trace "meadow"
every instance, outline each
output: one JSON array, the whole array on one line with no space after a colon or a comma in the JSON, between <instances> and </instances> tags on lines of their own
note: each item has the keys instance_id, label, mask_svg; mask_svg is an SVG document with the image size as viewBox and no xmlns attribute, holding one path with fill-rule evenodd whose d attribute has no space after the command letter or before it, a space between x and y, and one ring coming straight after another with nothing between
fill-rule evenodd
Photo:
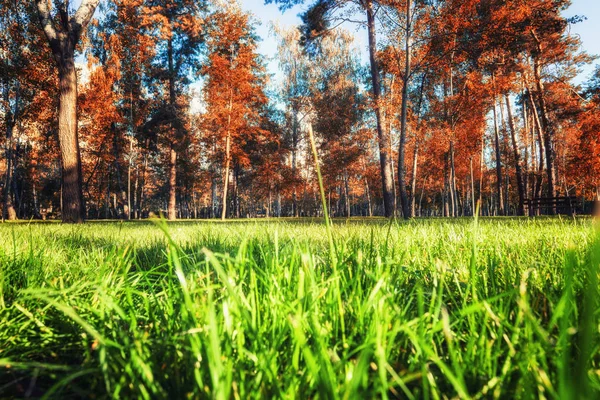
<instances>
[{"instance_id":1,"label":"meadow","mask_svg":"<svg viewBox=\"0 0 600 400\"><path fill-rule=\"evenodd\" d=\"M600 258L600 236L591 219L554 218L500 219L429 219L400 222L377 219L336 220L330 230L319 220L259 220L222 222L92 222L81 226L21 223L0 225L0 398L202 398L227 399L276 398L325 399L386 398L429 399L472 398L592 398L600 396L600 361L598 277Z\"/></svg>"}]
</instances>

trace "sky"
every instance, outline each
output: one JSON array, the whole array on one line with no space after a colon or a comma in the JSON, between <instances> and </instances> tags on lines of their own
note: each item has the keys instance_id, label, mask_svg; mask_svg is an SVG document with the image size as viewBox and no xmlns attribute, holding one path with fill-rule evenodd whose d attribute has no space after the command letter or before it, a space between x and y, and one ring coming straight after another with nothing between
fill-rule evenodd
<instances>
[{"instance_id":1,"label":"sky","mask_svg":"<svg viewBox=\"0 0 600 400\"><path fill-rule=\"evenodd\" d=\"M263 0L241 0L242 9L252 12L260 24L257 28L257 33L262 39L258 50L268 60L269 70L277 80L279 74L277 62L273 60L277 50L276 42L270 31L271 23L276 22L284 26L292 26L300 24L301 20L298 16L307 6L297 6L283 13L279 11L277 6L272 4L265 5ZM591 54L600 55L600 0L572 0L572 5L565 13L566 17L583 14L588 19L571 27L571 32L581 38L584 50ZM362 51L364 60L367 49L365 36L364 32L358 31L357 36L357 46ZM594 70L594 66L588 66L577 79L578 83L585 81ZM357 30L352 26L345 26L350 30ZM312 0L307 0L307 4L311 4Z\"/></svg>"}]
</instances>

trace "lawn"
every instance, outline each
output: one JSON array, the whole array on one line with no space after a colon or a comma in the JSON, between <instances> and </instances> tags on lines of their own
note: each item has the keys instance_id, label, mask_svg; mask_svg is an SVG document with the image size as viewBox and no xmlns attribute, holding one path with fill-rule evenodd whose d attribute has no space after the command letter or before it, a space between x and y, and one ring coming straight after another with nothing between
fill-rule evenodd
<instances>
[{"instance_id":1,"label":"lawn","mask_svg":"<svg viewBox=\"0 0 600 400\"><path fill-rule=\"evenodd\" d=\"M600 396L600 377L598 276L600 260L600 237L590 219L543 219L425 220L394 222L379 219L334 221L330 236L319 220L203 222L152 222L108 223L92 222L82 226L19 223L0 225L0 398L20 397L93 398L207 398L224 399L271 398L325 399L386 398L592 398Z\"/></svg>"}]
</instances>

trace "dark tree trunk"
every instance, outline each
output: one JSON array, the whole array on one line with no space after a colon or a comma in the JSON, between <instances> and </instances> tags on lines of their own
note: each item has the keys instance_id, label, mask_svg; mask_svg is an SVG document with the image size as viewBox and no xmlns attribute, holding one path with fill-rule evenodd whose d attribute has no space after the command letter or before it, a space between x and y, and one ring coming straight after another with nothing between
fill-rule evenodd
<instances>
[{"instance_id":1,"label":"dark tree trunk","mask_svg":"<svg viewBox=\"0 0 600 400\"><path fill-rule=\"evenodd\" d=\"M298 132L299 128L298 115L299 112L296 105L294 105L293 115L292 138L292 176L296 179L297 171L297 161L298 141L299 137ZM297 190L295 182L292 195L292 214L294 217L298 217L298 211Z\"/></svg>"},{"instance_id":2,"label":"dark tree trunk","mask_svg":"<svg viewBox=\"0 0 600 400\"><path fill-rule=\"evenodd\" d=\"M77 127L77 77L74 60L74 49L65 49L58 62L59 68L59 88L60 94L58 120L59 124L59 139L62 163L62 176L63 184L62 201L63 205L62 214L62 222L73 223L80 223L84 222L85 211L82 188L81 160Z\"/></svg>"},{"instance_id":3,"label":"dark tree trunk","mask_svg":"<svg viewBox=\"0 0 600 400\"><path fill-rule=\"evenodd\" d=\"M384 215L391 218L394 214L394 197L392 171L391 160L392 155L390 154L391 142L389 134L385 129L385 118L380 105L381 98L380 94L381 86L378 63L376 58L377 46L376 41L375 18L375 13L373 9L373 2L370 0L366 0L365 5L367 16L368 37L369 43L370 69L372 81L373 98L377 123L378 142L380 153L380 162L382 182L384 206Z\"/></svg>"},{"instance_id":4,"label":"dark tree trunk","mask_svg":"<svg viewBox=\"0 0 600 400\"><path fill-rule=\"evenodd\" d=\"M411 0L406 0L406 21L405 60L405 68L403 78L403 86L401 112L401 123L400 140L398 156L398 183L402 212L405 219L410 219L413 215L414 201L412 208L409 202L406 187L406 176L405 153L407 134L407 125L408 95L408 88L411 70L411 55L410 51L411 43ZM415 155L416 158L416 150ZM413 191L414 194L414 186Z\"/></svg>"},{"instance_id":5,"label":"dark tree trunk","mask_svg":"<svg viewBox=\"0 0 600 400\"><path fill-rule=\"evenodd\" d=\"M177 175L176 167L177 161L177 153L174 149L172 144L170 145L169 160L169 174L168 183L169 194L167 211L168 213L168 219L172 221L177 219L176 200L176 185Z\"/></svg>"},{"instance_id":6,"label":"dark tree trunk","mask_svg":"<svg viewBox=\"0 0 600 400\"><path fill-rule=\"evenodd\" d=\"M518 194L519 199L518 210L518 215L523 216L524 214L524 209L525 191L524 187L522 170L520 158L520 154L519 147L517 141L516 134L516 130L514 122L509 98L507 93L505 95L505 101L507 109L507 113L509 128L511 133L511 137L515 164L516 175Z\"/></svg>"},{"instance_id":7,"label":"dark tree trunk","mask_svg":"<svg viewBox=\"0 0 600 400\"><path fill-rule=\"evenodd\" d=\"M83 0L74 16L69 18L68 2L58 4L59 23L54 25L51 12L51 3L44 0L36 0L36 4L40 23L51 49L58 68L59 86L59 106L58 121L59 129L58 133L61 153L62 169L62 216L63 222L72 223L83 223L85 211L82 186L81 162L77 128L77 77L75 68L74 57L75 48L83 31L89 22L100 0Z\"/></svg>"},{"instance_id":8,"label":"dark tree trunk","mask_svg":"<svg viewBox=\"0 0 600 400\"><path fill-rule=\"evenodd\" d=\"M171 140L169 150L169 186L168 184L169 192L168 207L167 211L168 215L168 219L172 221L177 219L177 178L176 180L177 170L176 166L177 162L177 152L175 148L176 144L173 140ZM176 115L176 102L175 79L175 73L173 55L173 45L171 37L167 42L168 50L167 48L169 80L169 104L172 112ZM175 127L172 126L172 130L175 131ZM177 132L173 132L178 137ZM175 118L174 114L171 118Z\"/></svg>"},{"instance_id":9,"label":"dark tree trunk","mask_svg":"<svg viewBox=\"0 0 600 400\"><path fill-rule=\"evenodd\" d=\"M6 121L6 127L7 131L6 138L6 147L5 151L6 159L6 169L4 183L3 203L2 216L2 220L16 220L17 216L12 197L11 190L13 186L13 145L12 136L14 125L11 121Z\"/></svg>"},{"instance_id":10,"label":"dark tree trunk","mask_svg":"<svg viewBox=\"0 0 600 400\"><path fill-rule=\"evenodd\" d=\"M416 214L416 188L418 168L419 141L415 139L415 146L413 156L412 174L411 187L410 197L411 209L411 217L414 217Z\"/></svg>"},{"instance_id":11,"label":"dark tree trunk","mask_svg":"<svg viewBox=\"0 0 600 400\"><path fill-rule=\"evenodd\" d=\"M496 168L497 188L497 199L498 215L504 215L504 207L502 183L503 180L501 158L500 143L498 120L496 106L496 99L494 99L493 110L494 123L495 145Z\"/></svg>"},{"instance_id":12,"label":"dark tree trunk","mask_svg":"<svg viewBox=\"0 0 600 400\"><path fill-rule=\"evenodd\" d=\"M534 70L539 107L540 111L541 123L544 134L545 160L546 160L547 185L547 193L548 197L556 197L556 166L555 161L556 155L554 147L554 130L549 120L546 103L544 95L544 87L541 80L539 63L535 62Z\"/></svg>"},{"instance_id":13,"label":"dark tree trunk","mask_svg":"<svg viewBox=\"0 0 600 400\"><path fill-rule=\"evenodd\" d=\"M538 111L534 101L533 95L531 91L529 91L529 99L531 107L537 133L538 147L539 152L538 153L539 160L538 161L538 166L537 177L534 190L534 197L539 198L541 194L542 185L543 177L544 161L545 149L545 142L543 128L540 120Z\"/></svg>"}]
</instances>

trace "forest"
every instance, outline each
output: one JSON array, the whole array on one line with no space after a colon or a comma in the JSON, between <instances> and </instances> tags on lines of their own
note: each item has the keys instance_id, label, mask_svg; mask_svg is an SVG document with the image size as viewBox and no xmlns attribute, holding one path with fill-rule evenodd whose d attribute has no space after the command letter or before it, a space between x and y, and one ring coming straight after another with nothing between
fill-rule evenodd
<instances>
[{"instance_id":1,"label":"forest","mask_svg":"<svg viewBox=\"0 0 600 400\"><path fill-rule=\"evenodd\" d=\"M330 215L337 217L364 216L439 216L456 217L473 215L479 203L482 216L513 216L530 214L526 199L570 197L578 213L591 213L592 202L600 196L600 68L586 82L579 79L581 67L594 64L595 56L586 53L570 28L586 16L564 17L570 0L503 1L499 0L320 0L304 4L301 26L271 26L271 33L276 39L278 72L267 69L268 61L258 51L257 20L235 2L182 0L84 0L77 6L68 2L2 0L0 7L1 156L2 219L61 219L66 223L97 219L137 219L162 214L172 219L322 216L322 208L308 129L313 131ZM356 30L366 30L368 58L360 56ZM298 0L266 0L279 3L282 12L297 4ZM534 213L554 213L542 208Z\"/></svg>"}]
</instances>

